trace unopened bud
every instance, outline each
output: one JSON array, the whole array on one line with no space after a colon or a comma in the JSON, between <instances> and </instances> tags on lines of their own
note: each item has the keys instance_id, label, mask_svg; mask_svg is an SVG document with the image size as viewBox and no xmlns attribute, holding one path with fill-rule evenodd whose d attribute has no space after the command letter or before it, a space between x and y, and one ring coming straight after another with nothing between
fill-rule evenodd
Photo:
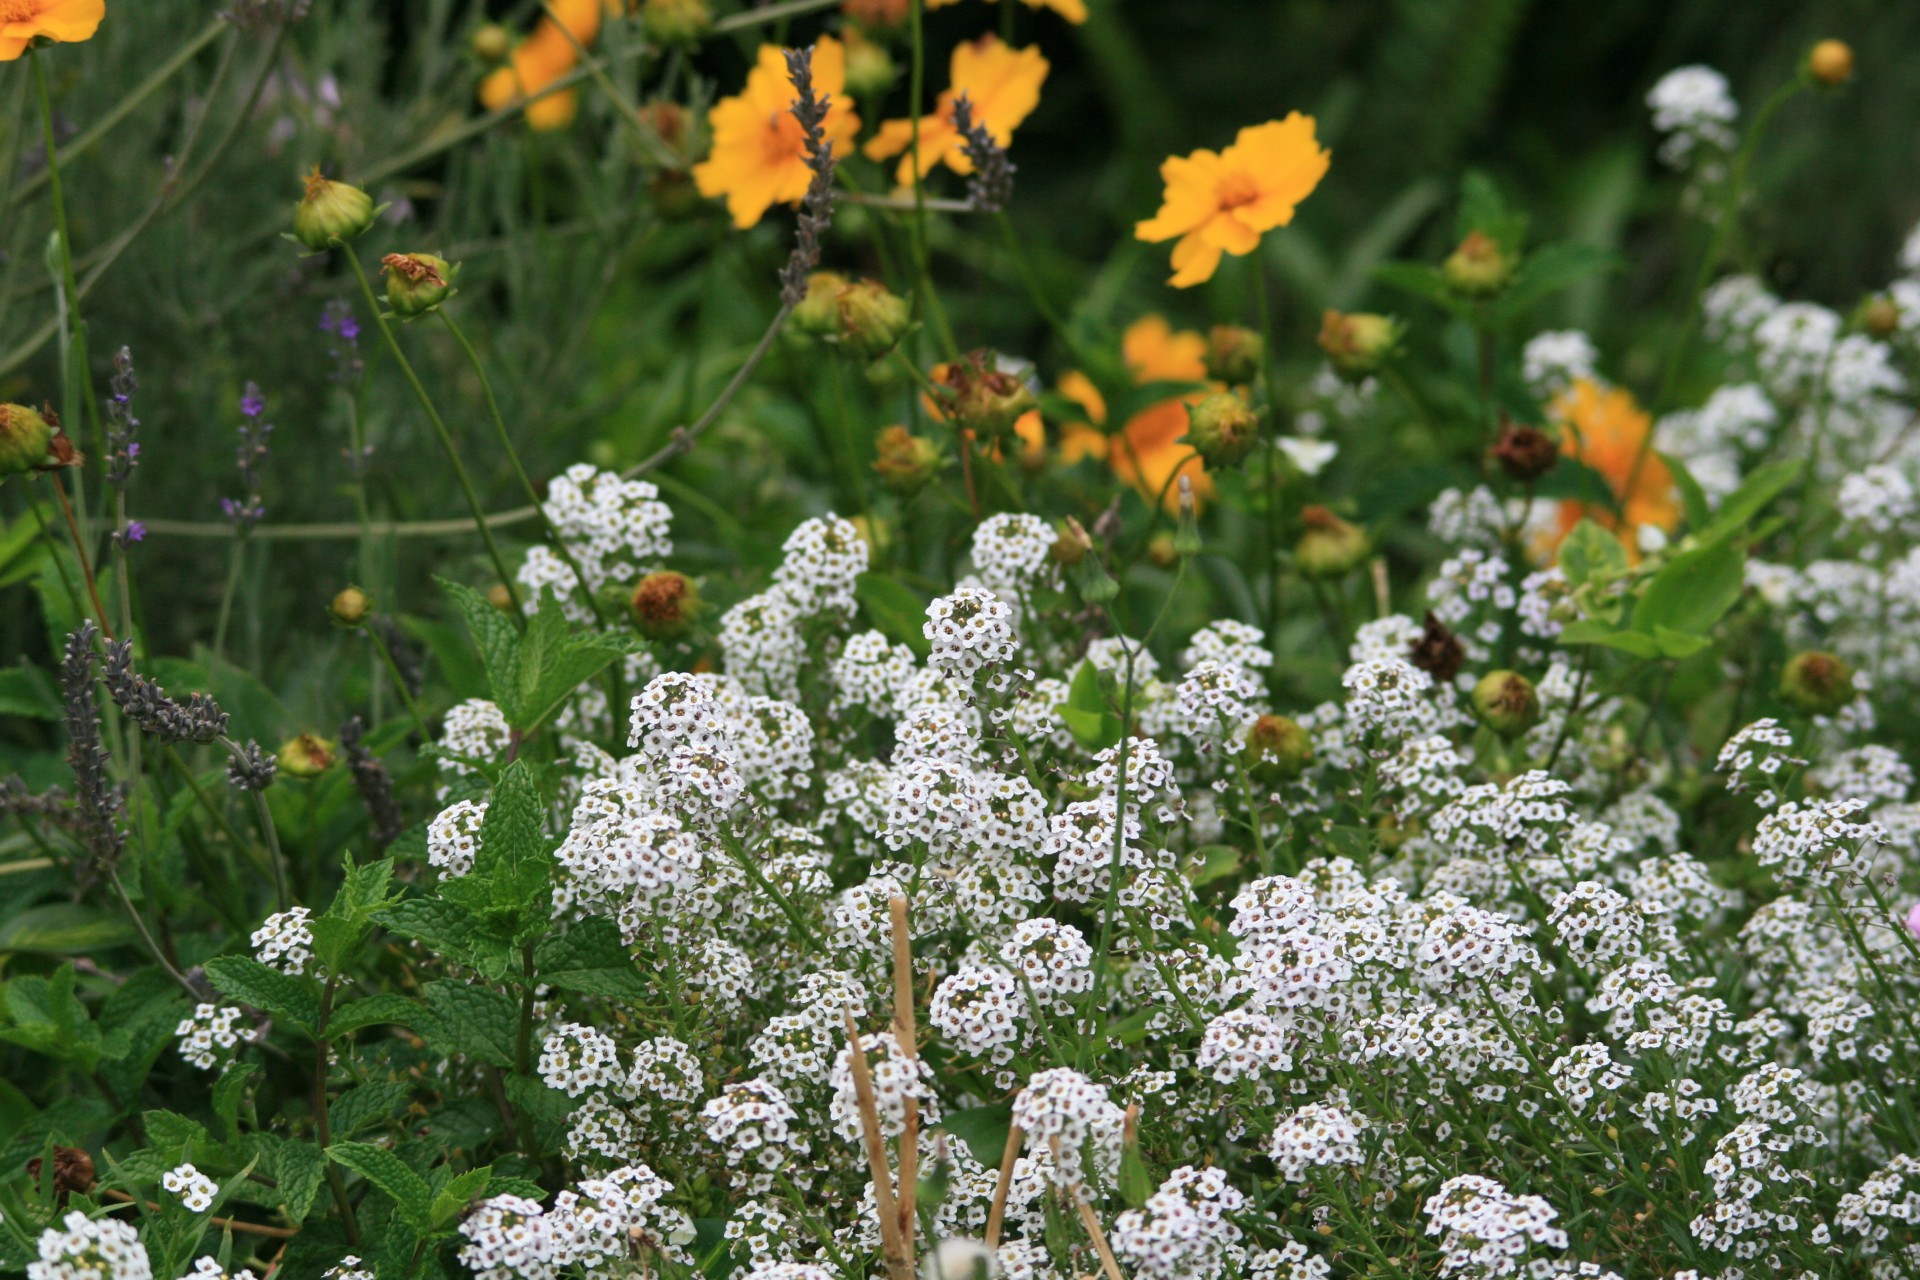
<instances>
[{"instance_id":1,"label":"unopened bud","mask_svg":"<svg viewBox=\"0 0 1920 1280\"><path fill-rule=\"evenodd\" d=\"M496 23L486 23L477 28L470 39L470 50L482 63L493 64L504 62L512 51L512 35L503 25Z\"/></svg>"},{"instance_id":2,"label":"unopened bud","mask_svg":"<svg viewBox=\"0 0 1920 1280\"><path fill-rule=\"evenodd\" d=\"M1511 478L1522 483L1532 483L1552 470L1560 461L1561 451L1554 439L1538 428L1530 425L1505 422L1499 437L1490 452L1494 459Z\"/></svg>"},{"instance_id":3,"label":"unopened bud","mask_svg":"<svg viewBox=\"0 0 1920 1280\"><path fill-rule=\"evenodd\" d=\"M1174 535L1163 530L1156 533L1149 539L1145 552L1148 562L1160 569L1170 569L1178 562L1179 556Z\"/></svg>"},{"instance_id":4,"label":"unopened bud","mask_svg":"<svg viewBox=\"0 0 1920 1280\"><path fill-rule=\"evenodd\" d=\"M276 763L280 772L295 777L314 777L325 771L335 761L335 744L312 733L302 733L289 740L278 749Z\"/></svg>"},{"instance_id":5,"label":"unopened bud","mask_svg":"<svg viewBox=\"0 0 1920 1280\"><path fill-rule=\"evenodd\" d=\"M685 635L704 606L695 583L685 575L674 571L661 570L644 576L637 584L627 605L637 631L650 639L666 640Z\"/></svg>"},{"instance_id":6,"label":"unopened bud","mask_svg":"<svg viewBox=\"0 0 1920 1280\"><path fill-rule=\"evenodd\" d=\"M513 594L504 583L496 583L487 591L487 600L493 607L502 612L511 612L514 608L514 601Z\"/></svg>"},{"instance_id":7,"label":"unopened bud","mask_svg":"<svg viewBox=\"0 0 1920 1280\"><path fill-rule=\"evenodd\" d=\"M371 609L371 597L359 587L350 586L338 592L332 599L329 610L333 619L346 626L357 626L366 618Z\"/></svg>"},{"instance_id":8,"label":"unopened bud","mask_svg":"<svg viewBox=\"0 0 1920 1280\"><path fill-rule=\"evenodd\" d=\"M1305 529L1295 548L1295 564L1304 575L1315 578L1338 577L1358 567L1371 552L1371 543L1365 532L1322 506L1308 506L1301 511Z\"/></svg>"},{"instance_id":9,"label":"unopened bud","mask_svg":"<svg viewBox=\"0 0 1920 1280\"><path fill-rule=\"evenodd\" d=\"M1483 232L1476 230L1469 233L1443 265L1443 275L1448 286L1456 293L1464 297L1478 299L1489 298L1501 292L1510 281L1516 265L1496 242Z\"/></svg>"},{"instance_id":10,"label":"unopened bud","mask_svg":"<svg viewBox=\"0 0 1920 1280\"><path fill-rule=\"evenodd\" d=\"M316 253L330 248L334 241L351 241L366 231L379 213L367 193L353 186L326 179L317 165L305 178L305 193L294 214L294 236L304 246Z\"/></svg>"},{"instance_id":11,"label":"unopened bud","mask_svg":"<svg viewBox=\"0 0 1920 1280\"><path fill-rule=\"evenodd\" d=\"M1502 737L1511 739L1522 735L1534 726L1540 718L1540 704L1534 685L1524 676L1509 670L1497 670L1482 677L1473 690L1472 703L1476 712L1486 724Z\"/></svg>"},{"instance_id":12,"label":"unopened bud","mask_svg":"<svg viewBox=\"0 0 1920 1280\"><path fill-rule=\"evenodd\" d=\"M1807 71L1821 84L1835 88L1852 78L1854 67L1854 55L1850 46L1845 42L1835 39L1826 39L1815 44L1808 54Z\"/></svg>"},{"instance_id":13,"label":"unopened bud","mask_svg":"<svg viewBox=\"0 0 1920 1280\"><path fill-rule=\"evenodd\" d=\"M1199 554L1204 545L1198 526L1196 505L1191 477L1183 473L1177 481L1178 493L1178 515L1172 548L1176 556L1185 559Z\"/></svg>"},{"instance_id":14,"label":"unopened bud","mask_svg":"<svg viewBox=\"0 0 1920 1280\"><path fill-rule=\"evenodd\" d=\"M1395 318L1371 313L1342 313L1328 309L1324 314L1318 342L1336 373L1347 382L1358 383L1373 375L1396 348L1404 328Z\"/></svg>"},{"instance_id":15,"label":"unopened bud","mask_svg":"<svg viewBox=\"0 0 1920 1280\"><path fill-rule=\"evenodd\" d=\"M1069 568L1078 565L1092 548L1092 542L1085 530L1075 518L1068 517L1050 551L1050 558L1056 563Z\"/></svg>"},{"instance_id":16,"label":"unopened bud","mask_svg":"<svg viewBox=\"0 0 1920 1280\"><path fill-rule=\"evenodd\" d=\"M895 347L908 330L910 323L910 309L907 303L878 282L863 280L842 287L836 297L838 320L836 332L840 345L859 357L870 360L883 356Z\"/></svg>"},{"instance_id":17,"label":"unopened bud","mask_svg":"<svg viewBox=\"0 0 1920 1280\"><path fill-rule=\"evenodd\" d=\"M712 28L712 15L707 0L644 0L641 16L643 30L649 38L662 45L687 45L695 43Z\"/></svg>"},{"instance_id":18,"label":"unopened bud","mask_svg":"<svg viewBox=\"0 0 1920 1280\"><path fill-rule=\"evenodd\" d=\"M53 438L52 426L42 414L26 406L17 404L0 404L0 476L27 472L48 463Z\"/></svg>"},{"instance_id":19,"label":"unopened bud","mask_svg":"<svg viewBox=\"0 0 1920 1280\"><path fill-rule=\"evenodd\" d=\"M1792 657L1783 669L1779 690L1780 696L1797 710L1809 715L1833 715L1852 701L1856 693L1853 669L1846 661L1827 651L1804 651Z\"/></svg>"},{"instance_id":20,"label":"unopened bud","mask_svg":"<svg viewBox=\"0 0 1920 1280\"><path fill-rule=\"evenodd\" d=\"M790 321L797 330L815 337L824 337L838 333L840 323L839 294L849 283L843 275L828 271L816 271L808 276L806 294L791 312Z\"/></svg>"},{"instance_id":21,"label":"unopened bud","mask_svg":"<svg viewBox=\"0 0 1920 1280\"><path fill-rule=\"evenodd\" d=\"M1243 753L1243 760L1251 776L1269 786L1289 781L1299 776L1311 762L1313 755L1310 734L1291 718L1270 714L1259 717L1249 729Z\"/></svg>"},{"instance_id":22,"label":"unopened bud","mask_svg":"<svg viewBox=\"0 0 1920 1280\"><path fill-rule=\"evenodd\" d=\"M1893 299L1883 294L1873 295L1862 301L1853 316L1854 327L1872 337L1879 339L1891 338L1899 329L1901 317L1900 307Z\"/></svg>"},{"instance_id":23,"label":"unopened bud","mask_svg":"<svg viewBox=\"0 0 1920 1280\"><path fill-rule=\"evenodd\" d=\"M850 27L844 32L845 58L845 86L848 93L861 98L876 96L890 88L898 74L894 60L885 47L868 38L856 28Z\"/></svg>"},{"instance_id":24,"label":"unopened bud","mask_svg":"<svg viewBox=\"0 0 1920 1280\"><path fill-rule=\"evenodd\" d=\"M410 319L429 313L453 294L453 279L458 270L441 258L427 253L389 254L381 261L387 278L386 295L389 306L398 317Z\"/></svg>"},{"instance_id":25,"label":"unopened bud","mask_svg":"<svg viewBox=\"0 0 1920 1280\"><path fill-rule=\"evenodd\" d=\"M1265 352L1264 340L1259 333L1241 326L1217 325L1210 330L1206 358L1206 370L1208 377L1234 385L1249 384L1256 380Z\"/></svg>"},{"instance_id":26,"label":"unopened bud","mask_svg":"<svg viewBox=\"0 0 1920 1280\"><path fill-rule=\"evenodd\" d=\"M914 435L904 426L894 425L881 430L876 437L876 459L873 465L883 484L892 492L904 498L916 494L936 477L942 462L941 452L933 442Z\"/></svg>"},{"instance_id":27,"label":"unopened bud","mask_svg":"<svg viewBox=\"0 0 1920 1280\"><path fill-rule=\"evenodd\" d=\"M1020 416L1037 406L1037 399L1027 381L998 367L997 358L985 350L976 350L961 360L938 365L932 372L932 382L943 391L943 409L960 429L970 429L983 441L995 440L1009 433Z\"/></svg>"},{"instance_id":28,"label":"unopened bud","mask_svg":"<svg viewBox=\"0 0 1920 1280\"><path fill-rule=\"evenodd\" d=\"M1253 449L1259 434L1259 415L1240 395L1230 392L1212 394L1188 407L1189 425L1185 440L1201 457L1207 467L1230 468L1242 462Z\"/></svg>"}]
</instances>

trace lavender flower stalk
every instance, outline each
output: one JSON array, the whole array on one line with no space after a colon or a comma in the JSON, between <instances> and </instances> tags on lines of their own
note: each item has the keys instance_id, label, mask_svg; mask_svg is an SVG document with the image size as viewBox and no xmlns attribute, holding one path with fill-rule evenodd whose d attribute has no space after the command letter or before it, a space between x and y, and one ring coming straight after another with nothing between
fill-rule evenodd
<instances>
[{"instance_id":1,"label":"lavender flower stalk","mask_svg":"<svg viewBox=\"0 0 1920 1280\"><path fill-rule=\"evenodd\" d=\"M242 534L249 532L264 518L265 512L260 492L260 468L267 456L273 424L263 422L265 402L257 384L248 382L241 401L242 423L238 430L241 438L236 454L236 462L241 476L243 496L239 498L223 498L221 504L228 521Z\"/></svg>"},{"instance_id":2,"label":"lavender flower stalk","mask_svg":"<svg viewBox=\"0 0 1920 1280\"><path fill-rule=\"evenodd\" d=\"M123 712L144 730L168 743L186 742L211 743L227 732L229 717L209 695L195 692L184 703L169 697L161 687L132 670L132 641L122 640L107 646L105 665L105 682L110 695Z\"/></svg>"},{"instance_id":3,"label":"lavender flower stalk","mask_svg":"<svg viewBox=\"0 0 1920 1280\"><path fill-rule=\"evenodd\" d=\"M392 779L381 762L365 746L362 739L364 726L359 716L344 721L339 730L340 745L347 758L356 789L371 820L371 838L377 851L384 850L404 831L404 821L394 795Z\"/></svg>"},{"instance_id":4,"label":"lavender flower stalk","mask_svg":"<svg viewBox=\"0 0 1920 1280\"><path fill-rule=\"evenodd\" d=\"M124 852L125 837L117 822L122 800L109 781L105 766L109 755L102 741L94 690L94 646L99 633L93 622L87 621L67 637L60 675L64 699L64 718L70 741L68 759L74 773L76 790L75 809L90 858L96 865L112 868Z\"/></svg>"},{"instance_id":5,"label":"lavender flower stalk","mask_svg":"<svg viewBox=\"0 0 1920 1280\"><path fill-rule=\"evenodd\" d=\"M781 275L783 304L790 309L806 297L808 275L818 266L821 255L820 238L830 226L834 201L833 180L835 161L830 143L825 139L823 126L831 103L827 96L815 96L812 71L812 48L784 50L789 76L797 95L790 109L800 126L806 145L806 162L813 175L799 212L795 247Z\"/></svg>"},{"instance_id":6,"label":"lavender flower stalk","mask_svg":"<svg viewBox=\"0 0 1920 1280\"><path fill-rule=\"evenodd\" d=\"M974 208L983 212L999 212L1011 201L1016 169L1006 149L996 141L986 127L973 118L973 104L963 91L955 100L953 108L953 127L965 139L964 152L973 165L973 171L968 177L969 198Z\"/></svg>"}]
</instances>

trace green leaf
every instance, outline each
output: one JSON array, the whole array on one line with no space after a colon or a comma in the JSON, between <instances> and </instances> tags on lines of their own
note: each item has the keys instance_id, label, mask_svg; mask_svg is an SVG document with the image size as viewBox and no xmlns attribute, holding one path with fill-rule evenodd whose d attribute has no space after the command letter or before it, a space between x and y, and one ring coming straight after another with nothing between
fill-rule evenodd
<instances>
[{"instance_id":1,"label":"green leaf","mask_svg":"<svg viewBox=\"0 0 1920 1280\"><path fill-rule=\"evenodd\" d=\"M1472 308L1455 296L1438 268L1423 263L1387 262L1374 267L1372 274L1376 281L1441 307L1455 316L1468 319L1472 314Z\"/></svg>"},{"instance_id":2,"label":"green leaf","mask_svg":"<svg viewBox=\"0 0 1920 1280\"><path fill-rule=\"evenodd\" d=\"M636 641L623 634L599 632L573 634L555 595L542 591L537 608L519 642L516 682L509 722L523 733L531 733L584 683L635 647Z\"/></svg>"},{"instance_id":3,"label":"green leaf","mask_svg":"<svg viewBox=\"0 0 1920 1280\"><path fill-rule=\"evenodd\" d=\"M328 1106L329 1131L337 1138L349 1137L360 1130L387 1118L393 1110L405 1104L412 1096L412 1086L401 1082L375 1081L353 1087L340 1093Z\"/></svg>"},{"instance_id":4,"label":"green leaf","mask_svg":"<svg viewBox=\"0 0 1920 1280\"><path fill-rule=\"evenodd\" d=\"M485 1192L491 1175L491 1166L484 1166L461 1173L450 1180L434 1196L430 1213L432 1229L441 1230L450 1226L461 1216L472 1201Z\"/></svg>"},{"instance_id":5,"label":"green leaf","mask_svg":"<svg viewBox=\"0 0 1920 1280\"><path fill-rule=\"evenodd\" d=\"M549 936L536 948L535 961L538 980L564 989L618 999L644 998L654 993L649 983L642 977L614 921L605 917L594 917L570 926L565 933Z\"/></svg>"},{"instance_id":6,"label":"green leaf","mask_svg":"<svg viewBox=\"0 0 1920 1280\"><path fill-rule=\"evenodd\" d=\"M1118 1179L1118 1188L1123 1199L1130 1207L1137 1208L1143 1206L1156 1190L1156 1183L1141 1154L1137 1142L1128 1142L1124 1148Z\"/></svg>"},{"instance_id":7,"label":"green leaf","mask_svg":"<svg viewBox=\"0 0 1920 1280\"><path fill-rule=\"evenodd\" d=\"M1456 225L1456 239L1463 240L1476 230L1493 240L1507 254L1517 254L1523 246L1528 218L1524 212L1511 208L1490 178L1480 170L1469 170L1463 175L1461 205Z\"/></svg>"},{"instance_id":8,"label":"green leaf","mask_svg":"<svg viewBox=\"0 0 1920 1280\"><path fill-rule=\"evenodd\" d=\"M1687 527L1696 532L1707 527L1711 518L1710 510L1704 491L1687 466L1678 458L1664 452L1655 452L1667 468L1681 497Z\"/></svg>"},{"instance_id":9,"label":"green leaf","mask_svg":"<svg viewBox=\"0 0 1920 1280\"><path fill-rule=\"evenodd\" d=\"M926 603L913 591L895 578L880 573L868 572L857 576L855 583L856 599L872 624L892 641L907 645L918 658L924 659L932 648L923 631L926 615Z\"/></svg>"},{"instance_id":10,"label":"green leaf","mask_svg":"<svg viewBox=\"0 0 1920 1280\"><path fill-rule=\"evenodd\" d=\"M0 670L0 715L55 721L62 719L62 704L52 678L36 667L23 663L19 666Z\"/></svg>"},{"instance_id":11,"label":"green leaf","mask_svg":"<svg viewBox=\"0 0 1920 1280\"><path fill-rule=\"evenodd\" d=\"M319 1018L319 1001L309 981L283 973L247 956L220 956L207 961L204 967L207 976L217 990L236 1000L270 1012L299 1030L310 1035Z\"/></svg>"},{"instance_id":12,"label":"green leaf","mask_svg":"<svg viewBox=\"0 0 1920 1280\"><path fill-rule=\"evenodd\" d=\"M1804 467L1804 462L1794 460L1773 463L1755 469L1725 501L1708 527L1698 532L1698 540L1702 543L1717 542L1742 532L1762 510L1797 479Z\"/></svg>"},{"instance_id":13,"label":"green leaf","mask_svg":"<svg viewBox=\"0 0 1920 1280\"><path fill-rule=\"evenodd\" d=\"M1083 661L1070 686L1068 698L1059 708L1061 718L1080 745L1091 753L1099 751L1118 742L1122 727L1119 717L1111 709L1098 669L1090 662Z\"/></svg>"},{"instance_id":14,"label":"green leaf","mask_svg":"<svg viewBox=\"0 0 1920 1280\"><path fill-rule=\"evenodd\" d=\"M331 1039L346 1036L370 1026L388 1024L415 1027L421 1009L417 1002L395 993L379 993L344 1005L334 1009L327 1025L327 1037Z\"/></svg>"},{"instance_id":15,"label":"green leaf","mask_svg":"<svg viewBox=\"0 0 1920 1280\"><path fill-rule=\"evenodd\" d=\"M440 891L445 898L468 909L516 941L544 934L549 923L553 865L548 842L542 833L544 806L528 764L517 759L505 769L491 794L479 834L479 850L469 875L441 883Z\"/></svg>"},{"instance_id":16,"label":"green leaf","mask_svg":"<svg viewBox=\"0 0 1920 1280\"><path fill-rule=\"evenodd\" d=\"M942 1127L965 1143L972 1155L986 1168L996 1169L1001 1165L1011 1126L1011 1102L968 1108L947 1114Z\"/></svg>"},{"instance_id":17,"label":"green leaf","mask_svg":"<svg viewBox=\"0 0 1920 1280\"><path fill-rule=\"evenodd\" d=\"M1627 572L1629 563L1625 548L1618 537L1591 520L1583 518L1563 539L1558 552L1558 563L1568 579L1570 587L1576 589L1590 582L1605 585Z\"/></svg>"},{"instance_id":18,"label":"green leaf","mask_svg":"<svg viewBox=\"0 0 1920 1280\"><path fill-rule=\"evenodd\" d=\"M222 1134L230 1141L239 1136L239 1111L248 1085L260 1069L259 1064L250 1062L229 1064L223 1071L213 1088L213 1108L222 1126Z\"/></svg>"},{"instance_id":19,"label":"green leaf","mask_svg":"<svg viewBox=\"0 0 1920 1280\"><path fill-rule=\"evenodd\" d=\"M1673 631L1663 625L1655 628L1653 638L1663 656L1676 659L1687 658L1711 646L1712 642L1708 636Z\"/></svg>"},{"instance_id":20,"label":"green leaf","mask_svg":"<svg viewBox=\"0 0 1920 1280\"><path fill-rule=\"evenodd\" d=\"M1235 875L1242 867L1242 853L1237 847L1224 844L1206 845L1195 851L1195 858L1199 860L1200 866L1190 877L1190 883L1196 888Z\"/></svg>"},{"instance_id":21,"label":"green leaf","mask_svg":"<svg viewBox=\"0 0 1920 1280\"><path fill-rule=\"evenodd\" d=\"M1632 616L1633 631L1652 637L1662 629L1699 636L1705 635L1737 600L1744 586L1745 551L1730 541L1714 542L1678 556L1655 574L1642 590Z\"/></svg>"},{"instance_id":22,"label":"green leaf","mask_svg":"<svg viewBox=\"0 0 1920 1280\"><path fill-rule=\"evenodd\" d=\"M77 903L59 902L27 909L9 917L0 927L0 953L17 952L60 954L86 954L129 943L137 937L130 924L118 915Z\"/></svg>"},{"instance_id":23,"label":"green leaf","mask_svg":"<svg viewBox=\"0 0 1920 1280\"><path fill-rule=\"evenodd\" d=\"M424 1179L396 1155L382 1147L356 1142L336 1142L327 1148L327 1155L336 1163L358 1174L393 1200L401 1218L418 1232L432 1230L433 1193Z\"/></svg>"},{"instance_id":24,"label":"green leaf","mask_svg":"<svg viewBox=\"0 0 1920 1280\"><path fill-rule=\"evenodd\" d=\"M510 1067L514 1062L520 1010L516 1003L505 995L466 981L449 980L430 983L423 989L425 1004L420 1030L434 1050L449 1054L459 1054L493 1066Z\"/></svg>"},{"instance_id":25,"label":"green leaf","mask_svg":"<svg viewBox=\"0 0 1920 1280\"><path fill-rule=\"evenodd\" d=\"M1660 645L1652 636L1633 630L1614 631L1598 642L1605 646L1624 651L1641 658L1655 658L1663 655Z\"/></svg>"},{"instance_id":26,"label":"green leaf","mask_svg":"<svg viewBox=\"0 0 1920 1280\"><path fill-rule=\"evenodd\" d=\"M372 917L387 929L416 939L439 956L472 967L488 977L500 978L510 969L511 939L488 926L472 912L440 896L422 896L403 900L374 912Z\"/></svg>"},{"instance_id":27,"label":"green leaf","mask_svg":"<svg viewBox=\"0 0 1920 1280\"><path fill-rule=\"evenodd\" d=\"M1542 246L1525 256L1519 275L1499 301L1498 313L1503 319L1515 316L1542 299L1592 276L1619 269L1623 262L1618 255L1596 246L1575 242L1563 242Z\"/></svg>"},{"instance_id":28,"label":"green leaf","mask_svg":"<svg viewBox=\"0 0 1920 1280\"><path fill-rule=\"evenodd\" d=\"M335 972L346 971L372 928L374 912L388 903L395 895L391 893L393 864L389 858L361 866L349 865L340 889L326 912L311 923L315 955L323 968Z\"/></svg>"},{"instance_id":29,"label":"green leaf","mask_svg":"<svg viewBox=\"0 0 1920 1280\"><path fill-rule=\"evenodd\" d=\"M293 1140L283 1143L274 1154L274 1175L289 1219L297 1223L305 1218L324 1179L327 1162L325 1155L319 1147L309 1142Z\"/></svg>"},{"instance_id":30,"label":"green leaf","mask_svg":"<svg viewBox=\"0 0 1920 1280\"><path fill-rule=\"evenodd\" d=\"M516 700L520 685L521 636L513 620L495 606L481 593L461 584L437 578L437 582L449 596L465 620L481 653L493 699L511 724L521 724L523 709Z\"/></svg>"}]
</instances>

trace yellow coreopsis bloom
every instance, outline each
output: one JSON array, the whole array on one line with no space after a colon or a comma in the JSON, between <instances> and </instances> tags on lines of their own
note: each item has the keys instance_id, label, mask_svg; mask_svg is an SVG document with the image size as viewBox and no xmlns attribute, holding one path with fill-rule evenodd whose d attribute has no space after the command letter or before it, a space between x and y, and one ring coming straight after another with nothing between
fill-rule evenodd
<instances>
[{"instance_id":1,"label":"yellow coreopsis bloom","mask_svg":"<svg viewBox=\"0 0 1920 1280\"><path fill-rule=\"evenodd\" d=\"M1316 143L1314 118L1293 112L1283 120L1241 129L1233 144L1219 153L1204 148L1184 157L1171 157L1160 167L1166 190L1157 216L1137 224L1136 235L1141 240L1155 243L1179 237L1172 253L1173 286L1188 287L1211 279L1224 252L1240 257L1254 250L1264 232L1291 222L1297 205L1312 192L1329 168L1330 153Z\"/></svg>"},{"instance_id":2,"label":"yellow coreopsis bloom","mask_svg":"<svg viewBox=\"0 0 1920 1280\"><path fill-rule=\"evenodd\" d=\"M105 0L0 0L0 61L16 60L23 54L33 39L41 37L60 42L78 42L91 39L105 15Z\"/></svg>"},{"instance_id":3,"label":"yellow coreopsis bloom","mask_svg":"<svg viewBox=\"0 0 1920 1280\"><path fill-rule=\"evenodd\" d=\"M1088 16L1085 0L1023 0L1029 8L1040 9L1049 9L1059 14L1068 21L1075 24L1085 23ZM927 0L926 8L935 9L958 3L958 0Z\"/></svg>"},{"instance_id":4,"label":"yellow coreopsis bloom","mask_svg":"<svg viewBox=\"0 0 1920 1280\"><path fill-rule=\"evenodd\" d=\"M1197 500L1212 496L1213 486L1200 458L1181 439L1188 429L1188 405L1209 393L1205 390L1160 401L1134 414L1120 431L1110 436L1100 429L1107 422L1107 405L1093 383L1076 370L1060 378L1060 394L1083 405L1092 423L1068 423L1062 429L1059 447L1063 463L1090 457L1105 459L1118 480L1132 485L1150 502L1160 498L1168 511L1178 510L1177 475L1190 476ZM1122 336L1122 355L1136 383L1205 381L1206 337L1194 331L1176 331L1161 315L1149 314L1132 323Z\"/></svg>"},{"instance_id":5,"label":"yellow coreopsis bloom","mask_svg":"<svg viewBox=\"0 0 1920 1280\"><path fill-rule=\"evenodd\" d=\"M755 226L774 203L797 203L805 194L812 175L806 164L804 136L790 109L796 98L781 48L763 44L741 94L721 100L708 113L713 142L710 158L691 170L701 195L725 198L736 228ZM828 144L836 150L849 145L861 126L851 98L845 92L845 48L832 36L822 36L813 48L812 73L815 93L827 95L830 105L822 127Z\"/></svg>"},{"instance_id":6,"label":"yellow coreopsis bloom","mask_svg":"<svg viewBox=\"0 0 1920 1280\"><path fill-rule=\"evenodd\" d=\"M497 110L517 99L537 94L573 71L578 63L578 46L590 48L599 35L604 12L620 0L551 0L552 17L542 17L530 36L512 50L508 63L489 74L480 85L479 98L491 110ZM578 109L577 91L568 89L547 95L528 105L524 113L529 127L546 131L570 125Z\"/></svg>"},{"instance_id":7,"label":"yellow coreopsis bloom","mask_svg":"<svg viewBox=\"0 0 1920 1280\"><path fill-rule=\"evenodd\" d=\"M941 162L960 175L972 172L973 164L965 153L965 140L953 124L954 102L961 93L968 95L974 122L983 125L998 145L1008 146L1013 132L1038 105L1041 86L1051 68L1037 48L1013 49L991 34L955 48L951 61L950 86L938 99L934 113L919 118L918 172L923 176ZM865 147L865 155L877 161L905 152L895 176L900 186L911 186L915 176L914 123L910 118L886 120Z\"/></svg>"}]
</instances>

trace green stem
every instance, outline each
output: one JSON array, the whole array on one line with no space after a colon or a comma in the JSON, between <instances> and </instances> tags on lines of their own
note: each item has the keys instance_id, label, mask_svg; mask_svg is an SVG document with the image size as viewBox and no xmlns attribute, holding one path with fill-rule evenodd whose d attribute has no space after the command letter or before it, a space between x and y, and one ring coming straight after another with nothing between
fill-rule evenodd
<instances>
[{"instance_id":1,"label":"green stem","mask_svg":"<svg viewBox=\"0 0 1920 1280\"><path fill-rule=\"evenodd\" d=\"M512 606L511 614L517 627L524 629L525 623L513 578L500 551L481 503L450 432L427 391L399 344L373 290L356 251L341 242L341 248L355 275L374 321L390 353L401 370L432 425L451 465L492 563Z\"/></svg>"}]
</instances>

